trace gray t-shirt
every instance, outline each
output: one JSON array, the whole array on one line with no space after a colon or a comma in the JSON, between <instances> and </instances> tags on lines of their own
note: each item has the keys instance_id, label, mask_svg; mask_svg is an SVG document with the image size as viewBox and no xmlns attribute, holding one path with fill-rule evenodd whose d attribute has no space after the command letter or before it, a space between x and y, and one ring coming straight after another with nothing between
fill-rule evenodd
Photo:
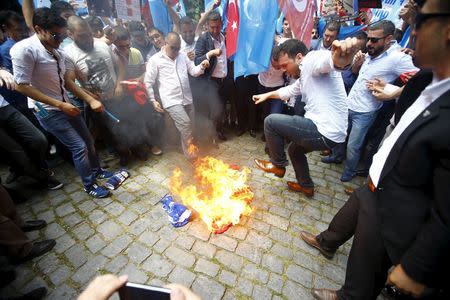
<instances>
[{"instance_id":1,"label":"gray t-shirt","mask_svg":"<svg viewBox=\"0 0 450 300\"><path fill-rule=\"evenodd\" d=\"M66 66L67 70L74 70L78 80L82 87L93 93L98 94L102 100L111 98L113 96L117 78L114 68L113 55L110 47L105 43L98 40L94 40L94 47L90 52L86 52L80 49L74 42L71 44L64 48L66 59Z\"/></svg>"}]
</instances>

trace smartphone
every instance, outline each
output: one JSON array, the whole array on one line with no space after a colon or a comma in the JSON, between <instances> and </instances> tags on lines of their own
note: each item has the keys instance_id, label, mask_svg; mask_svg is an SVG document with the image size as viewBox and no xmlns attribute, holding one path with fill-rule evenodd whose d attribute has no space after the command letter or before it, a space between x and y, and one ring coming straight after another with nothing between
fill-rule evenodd
<instances>
[{"instance_id":1,"label":"smartphone","mask_svg":"<svg viewBox=\"0 0 450 300\"><path fill-rule=\"evenodd\" d=\"M166 288L150 286L135 283L127 282L125 286L121 287L119 290L119 296L121 300L170 300L170 294L171 290Z\"/></svg>"}]
</instances>

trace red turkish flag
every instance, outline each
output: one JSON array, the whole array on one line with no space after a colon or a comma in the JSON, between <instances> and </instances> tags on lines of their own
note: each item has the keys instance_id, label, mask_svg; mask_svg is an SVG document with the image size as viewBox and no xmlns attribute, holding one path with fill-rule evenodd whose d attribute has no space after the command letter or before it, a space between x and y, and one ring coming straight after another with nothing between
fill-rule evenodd
<instances>
[{"instance_id":1,"label":"red turkish flag","mask_svg":"<svg viewBox=\"0 0 450 300\"><path fill-rule=\"evenodd\" d=\"M238 5L236 0L229 0L228 4L227 13L227 17L228 21L226 29L226 50L227 58L233 56L236 52L238 38L239 26L239 20Z\"/></svg>"},{"instance_id":2,"label":"red turkish flag","mask_svg":"<svg viewBox=\"0 0 450 300\"><path fill-rule=\"evenodd\" d=\"M304 42L307 47L310 47L311 41L311 32L314 24L315 4L315 0L278 0L279 5L289 23L291 29L296 39Z\"/></svg>"}]
</instances>

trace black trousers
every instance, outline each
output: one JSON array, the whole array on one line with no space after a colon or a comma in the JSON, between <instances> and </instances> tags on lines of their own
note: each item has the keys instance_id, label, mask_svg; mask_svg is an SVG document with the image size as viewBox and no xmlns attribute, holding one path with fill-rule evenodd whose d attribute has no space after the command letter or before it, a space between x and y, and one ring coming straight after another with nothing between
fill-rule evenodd
<instances>
[{"instance_id":1,"label":"black trousers","mask_svg":"<svg viewBox=\"0 0 450 300\"><path fill-rule=\"evenodd\" d=\"M46 181L48 178L48 172L41 168L45 165L44 160L48 144L46 138L41 131L36 128L26 117L15 108L9 105L0 108L0 147L10 160L9 164L20 172L33 178L39 181Z\"/></svg>"},{"instance_id":2,"label":"black trousers","mask_svg":"<svg viewBox=\"0 0 450 300\"><path fill-rule=\"evenodd\" d=\"M239 128L243 130L256 130L263 124L261 119L262 105L255 105L252 99L252 96L258 94L258 79L257 75L250 75L245 77L241 76L236 78L237 102L236 104L237 108L237 116Z\"/></svg>"},{"instance_id":3,"label":"black trousers","mask_svg":"<svg viewBox=\"0 0 450 300\"><path fill-rule=\"evenodd\" d=\"M384 286L387 278L387 271L392 265L382 241L376 214L376 194L371 192L366 185L354 191L345 204L334 217L330 224L328 229L318 235L317 239L321 246L330 250L335 250L347 241L354 235L354 238L348 261L344 286L337 292L339 300L350 299L376 299Z\"/></svg>"}]
</instances>

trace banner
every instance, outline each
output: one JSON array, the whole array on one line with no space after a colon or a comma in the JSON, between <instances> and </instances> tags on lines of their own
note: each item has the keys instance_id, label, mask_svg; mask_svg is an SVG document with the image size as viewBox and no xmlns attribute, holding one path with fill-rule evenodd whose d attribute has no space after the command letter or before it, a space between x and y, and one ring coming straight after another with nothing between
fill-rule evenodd
<instances>
[{"instance_id":1,"label":"banner","mask_svg":"<svg viewBox=\"0 0 450 300\"><path fill-rule=\"evenodd\" d=\"M316 9L314 0L278 0L279 5L282 11L289 23L291 29L295 38L303 42L309 49L311 42L311 35L312 29L314 25L314 17Z\"/></svg>"},{"instance_id":2,"label":"banner","mask_svg":"<svg viewBox=\"0 0 450 300\"><path fill-rule=\"evenodd\" d=\"M355 14L355 7L357 10L357 0L320 0L319 14L323 17L338 17L351 16Z\"/></svg>"},{"instance_id":3,"label":"banner","mask_svg":"<svg viewBox=\"0 0 450 300\"><path fill-rule=\"evenodd\" d=\"M386 19L391 21L398 27L401 25L402 21L399 17L399 13L402 6L406 4L407 0L383 0L382 3L382 8L378 9L371 9L372 15L371 23L381 20Z\"/></svg>"},{"instance_id":4,"label":"banner","mask_svg":"<svg viewBox=\"0 0 450 300\"><path fill-rule=\"evenodd\" d=\"M142 19L148 28L153 27L153 20L151 14L149 2L148 0L141 0L141 13Z\"/></svg>"},{"instance_id":5,"label":"banner","mask_svg":"<svg viewBox=\"0 0 450 300\"><path fill-rule=\"evenodd\" d=\"M239 16L238 3L236 3L236 0L228 0L227 15L228 24L226 28L226 49L227 59L234 55L236 51L238 38L239 28Z\"/></svg>"},{"instance_id":6,"label":"banner","mask_svg":"<svg viewBox=\"0 0 450 300\"><path fill-rule=\"evenodd\" d=\"M140 0L115 0L115 5L117 16L117 18L130 21L141 21Z\"/></svg>"},{"instance_id":7,"label":"banner","mask_svg":"<svg viewBox=\"0 0 450 300\"><path fill-rule=\"evenodd\" d=\"M251 0L238 0L239 14L239 18L240 22L238 40L234 63L234 77L252 75L267 70L270 62L270 56L274 42L275 26L278 13L278 6L276 0L261 0L257 1Z\"/></svg>"},{"instance_id":8,"label":"banner","mask_svg":"<svg viewBox=\"0 0 450 300\"><path fill-rule=\"evenodd\" d=\"M163 0L149 0L151 14L152 16L154 26L163 32L164 35L167 35L168 32L172 31L172 22L171 22L169 13L166 6L163 2Z\"/></svg>"}]
</instances>

